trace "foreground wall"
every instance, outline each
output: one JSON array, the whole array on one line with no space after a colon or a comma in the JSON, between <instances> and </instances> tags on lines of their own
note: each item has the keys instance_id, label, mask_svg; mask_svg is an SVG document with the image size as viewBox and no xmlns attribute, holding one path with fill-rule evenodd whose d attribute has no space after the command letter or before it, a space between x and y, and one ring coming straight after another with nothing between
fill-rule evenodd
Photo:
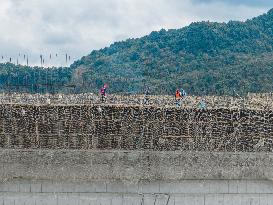
<instances>
[{"instance_id":1,"label":"foreground wall","mask_svg":"<svg viewBox=\"0 0 273 205\"><path fill-rule=\"evenodd\" d=\"M131 183L143 180L152 181L159 180L163 181L174 180L197 179L246 179L257 180L266 179L270 180L273 179L273 155L264 153L250 153L206 152L159 152L151 151L147 152L135 151L95 151L43 150L0 150L0 177L3 182L13 178L33 179L59 180L90 181L127 181Z\"/></svg>"},{"instance_id":2,"label":"foreground wall","mask_svg":"<svg viewBox=\"0 0 273 205\"><path fill-rule=\"evenodd\" d=\"M16 180L4 184L0 184L0 204L11 205L17 204L34 205L40 204L47 205L136 205L257 205L271 205L273 200L273 183L268 181L260 180L188 180L173 182L143 182L136 184L125 184L118 182L101 182L91 183L87 182L81 183L69 182L59 183L57 182L43 181Z\"/></svg>"},{"instance_id":3,"label":"foreground wall","mask_svg":"<svg viewBox=\"0 0 273 205\"><path fill-rule=\"evenodd\" d=\"M21 205L25 204L61 205L79 204L88 205L176 205L257 205L268 205L273 203L273 165L273 154L259 153L196 152L146 151L106 151L52 150L23 150L1 149L0 154L1 173L0 194L0 203L4 204Z\"/></svg>"}]
</instances>

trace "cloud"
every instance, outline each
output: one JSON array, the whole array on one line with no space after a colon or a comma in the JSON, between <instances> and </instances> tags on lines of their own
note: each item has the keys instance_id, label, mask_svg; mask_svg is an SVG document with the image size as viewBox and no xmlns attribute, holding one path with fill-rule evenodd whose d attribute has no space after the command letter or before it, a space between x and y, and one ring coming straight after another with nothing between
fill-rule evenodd
<instances>
[{"instance_id":1,"label":"cloud","mask_svg":"<svg viewBox=\"0 0 273 205\"><path fill-rule=\"evenodd\" d=\"M199 3L211 3L220 2L228 4L237 5L242 5L258 7L273 7L273 2L269 0L195 0L192 2Z\"/></svg>"},{"instance_id":2,"label":"cloud","mask_svg":"<svg viewBox=\"0 0 273 205\"><path fill-rule=\"evenodd\" d=\"M240 0L240 4L230 3L223 0L149 0L107 0L103 1L99 0L48 0L44 1L30 0L0 0L1 5L0 10L0 20L1 24L0 31L0 55L4 55L6 61L11 55L14 60L19 58L19 62L24 63L23 59L18 57L19 53L29 54L31 65L39 64L39 55L42 54L46 57L46 65L65 65L65 54L71 55L73 61L89 53L94 49L99 49L109 45L116 41L124 40L128 38L134 38L149 34L153 30L176 28L180 28L189 24L194 21L208 20L213 21L245 20L266 12L269 9L267 4L255 6L254 2L248 5L246 0ZM58 58L49 60L49 54L58 53Z\"/></svg>"}]
</instances>

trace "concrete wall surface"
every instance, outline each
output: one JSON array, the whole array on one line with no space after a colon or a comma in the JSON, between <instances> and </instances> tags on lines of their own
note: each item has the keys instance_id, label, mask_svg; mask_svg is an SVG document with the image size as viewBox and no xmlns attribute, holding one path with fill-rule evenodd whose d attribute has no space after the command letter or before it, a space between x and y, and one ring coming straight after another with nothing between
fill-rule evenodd
<instances>
[{"instance_id":1,"label":"concrete wall surface","mask_svg":"<svg viewBox=\"0 0 273 205\"><path fill-rule=\"evenodd\" d=\"M122 181L137 182L142 180L155 181L181 180L190 179L250 179L252 180L273 179L273 154L269 153L243 153L221 152L196 152L150 151L115 151L87 150L83 151L77 150L32 150L18 149L14 150L10 149L2 149L0 152L0 180L5 181L16 178L27 179L43 179L55 181L61 180L64 181L114 181L118 180Z\"/></svg>"},{"instance_id":2,"label":"concrete wall surface","mask_svg":"<svg viewBox=\"0 0 273 205\"><path fill-rule=\"evenodd\" d=\"M142 181L135 184L129 184L121 182L83 182L79 183L73 182L54 182L46 180L21 180L17 179L0 184L0 204L7 205L80 205L173 205L269 205L273 204L273 182L268 180L187 180L163 182L163 181L148 182Z\"/></svg>"},{"instance_id":3,"label":"concrete wall surface","mask_svg":"<svg viewBox=\"0 0 273 205\"><path fill-rule=\"evenodd\" d=\"M6 205L10 204L15 205L68 205L73 204L86 205L185 205L273 205L273 165L273 154L267 153L244 153L210 152L136 151L64 150L49 150L1 149L0 156L0 204Z\"/></svg>"}]
</instances>

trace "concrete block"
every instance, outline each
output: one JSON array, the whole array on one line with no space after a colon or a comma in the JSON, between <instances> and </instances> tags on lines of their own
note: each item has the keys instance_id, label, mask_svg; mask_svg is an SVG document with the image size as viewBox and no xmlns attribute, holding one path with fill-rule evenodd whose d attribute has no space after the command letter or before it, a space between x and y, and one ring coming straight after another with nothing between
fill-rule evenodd
<instances>
[{"instance_id":1,"label":"concrete block","mask_svg":"<svg viewBox=\"0 0 273 205\"><path fill-rule=\"evenodd\" d=\"M79 204L79 194L74 194L69 193L65 194L58 194L57 197L58 205L75 205Z\"/></svg>"},{"instance_id":2,"label":"concrete block","mask_svg":"<svg viewBox=\"0 0 273 205\"><path fill-rule=\"evenodd\" d=\"M94 182L92 183L86 183L76 184L74 187L74 191L80 193L92 193L96 192L99 193L108 191L106 189L106 183L102 182Z\"/></svg>"},{"instance_id":3,"label":"concrete block","mask_svg":"<svg viewBox=\"0 0 273 205\"><path fill-rule=\"evenodd\" d=\"M262 185L261 181L257 182L257 181L248 180L247 182L246 180L246 192L244 193L249 193L253 194L258 192L256 191L260 191L260 189L263 184Z\"/></svg>"},{"instance_id":4,"label":"concrete block","mask_svg":"<svg viewBox=\"0 0 273 205\"><path fill-rule=\"evenodd\" d=\"M123 197L121 196L115 196L117 197L112 197L111 201L112 205L122 205L123 203Z\"/></svg>"},{"instance_id":5,"label":"concrete block","mask_svg":"<svg viewBox=\"0 0 273 205\"><path fill-rule=\"evenodd\" d=\"M209 190L206 190L206 187L204 187L204 191L203 193L220 194L228 193L229 189L229 181L227 180L206 180L205 179L204 184L209 185Z\"/></svg>"},{"instance_id":6,"label":"concrete block","mask_svg":"<svg viewBox=\"0 0 273 205\"><path fill-rule=\"evenodd\" d=\"M247 181L245 180L229 180L228 183L228 188L229 188L227 193L232 193L230 194L237 193L247 193Z\"/></svg>"},{"instance_id":7,"label":"concrete block","mask_svg":"<svg viewBox=\"0 0 273 205\"><path fill-rule=\"evenodd\" d=\"M51 193L49 194L34 194L33 197L35 201L35 204L38 205L59 205L58 203L58 199L57 195L51 194Z\"/></svg>"},{"instance_id":8,"label":"concrete block","mask_svg":"<svg viewBox=\"0 0 273 205\"><path fill-rule=\"evenodd\" d=\"M75 190L75 184L69 183L57 183L47 182L43 182L41 187L41 191L44 193L73 193ZM38 186L37 188L39 188Z\"/></svg>"},{"instance_id":9,"label":"concrete block","mask_svg":"<svg viewBox=\"0 0 273 205\"><path fill-rule=\"evenodd\" d=\"M138 184L125 184L121 182L110 182L112 183L107 183L106 186L107 192L112 193L137 193L138 191Z\"/></svg>"},{"instance_id":10,"label":"concrete block","mask_svg":"<svg viewBox=\"0 0 273 205\"><path fill-rule=\"evenodd\" d=\"M229 180L228 183L228 187L229 185L228 189L229 187L228 193L235 194L233 193L238 193L238 180Z\"/></svg>"},{"instance_id":11,"label":"concrete block","mask_svg":"<svg viewBox=\"0 0 273 205\"><path fill-rule=\"evenodd\" d=\"M187 183L184 181L180 181L182 182L160 182L160 188L159 192L162 193L173 193L171 194L180 193L185 193L187 190L187 186L185 184Z\"/></svg>"},{"instance_id":12,"label":"concrete block","mask_svg":"<svg viewBox=\"0 0 273 205\"><path fill-rule=\"evenodd\" d=\"M120 182L113 182L111 183L106 183L106 191L109 193L125 193L126 191L126 189L124 184Z\"/></svg>"},{"instance_id":13,"label":"concrete block","mask_svg":"<svg viewBox=\"0 0 273 205\"><path fill-rule=\"evenodd\" d=\"M175 200L174 198L175 204L183 205L186 205L184 196L178 195L180 196L175 196ZM193 204L188 204L191 205Z\"/></svg>"},{"instance_id":14,"label":"concrete block","mask_svg":"<svg viewBox=\"0 0 273 205\"><path fill-rule=\"evenodd\" d=\"M75 191L75 183L66 182L66 183L57 184L58 187L59 185L60 191L60 192L67 193L74 193Z\"/></svg>"},{"instance_id":15,"label":"concrete block","mask_svg":"<svg viewBox=\"0 0 273 205\"><path fill-rule=\"evenodd\" d=\"M155 193L160 193L160 183L158 182L141 182L139 183L138 192L141 193L146 193L150 194Z\"/></svg>"},{"instance_id":16,"label":"concrete block","mask_svg":"<svg viewBox=\"0 0 273 205\"><path fill-rule=\"evenodd\" d=\"M161 195L156 195L156 201L155 205L165 205L171 201L168 201L168 197L169 199L168 195L167 195L159 194Z\"/></svg>"},{"instance_id":17,"label":"concrete block","mask_svg":"<svg viewBox=\"0 0 273 205\"><path fill-rule=\"evenodd\" d=\"M25 196L24 198L20 198L16 200L15 201L15 205L35 205L35 201L33 197L29 196Z\"/></svg>"},{"instance_id":18,"label":"concrete block","mask_svg":"<svg viewBox=\"0 0 273 205\"><path fill-rule=\"evenodd\" d=\"M94 199L84 198L80 197L78 202L80 202L77 204L82 205L92 205L95 204L93 205L97 204L97 199L93 198Z\"/></svg>"},{"instance_id":19,"label":"concrete block","mask_svg":"<svg viewBox=\"0 0 273 205\"><path fill-rule=\"evenodd\" d=\"M25 183L21 183L17 184L19 185L19 192L23 193L24 192L30 192L31 190L31 184L26 182Z\"/></svg>"},{"instance_id":20,"label":"concrete block","mask_svg":"<svg viewBox=\"0 0 273 205\"><path fill-rule=\"evenodd\" d=\"M15 199L11 198L7 198L9 197L5 198L3 202L5 202L2 204L7 205L15 205Z\"/></svg>"},{"instance_id":21,"label":"concrete block","mask_svg":"<svg viewBox=\"0 0 273 205\"><path fill-rule=\"evenodd\" d=\"M6 183L0 183L0 192L4 192L8 191L8 187L7 189Z\"/></svg>"},{"instance_id":22,"label":"concrete block","mask_svg":"<svg viewBox=\"0 0 273 205\"><path fill-rule=\"evenodd\" d=\"M139 185L140 184L125 184L125 188L127 193L134 193L134 194L138 193Z\"/></svg>"},{"instance_id":23,"label":"concrete block","mask_svg":"<svg viewBox=\"0 0 273 205\"><path fill-rule=\"evenodd\" d=\"M237 183L238 187L237 185L238 189L238 193L247 193L247 181L245 180L238 180L238 185Z\"/></svg>"},{"instance_id":24,"label":"concrete block","mask_svg":"<svg viewBox=\"0 0 273 205\"><path fill-rule=\"evenodd\" d=\"M2 183L0 186L0 191L5 192L19 192L20 188L19 190L19 185L18 183L8 182L6 183Z\"/></svg>"},{"instance_id":25,"label":"concrete block","mask_svg":"<svg viewBox=\"0 0 273 205\"><path fill-rule=\"evenodd\" d=\"M113 197L113 194L108 194L92 193L79 193L79 204L90 205L101 205L99 204L104 205L104 204L106 205L111 204L111 201Z\"/></svg>"},{"instance_id":26,"label":"concrete block","mask_svg":"<svg viewBox=\"0 0 273 205\"><path fill-rule=\"evenodd\" d=\"M174 194L195 193L209 193L210 185L209 187L210 180L185 180L177 182L173 182L165 183L167 182L160 183L160 193L170 193Z\"/></svg>"},{"instance_id":27,"label":"concrete block","mask_svg":"<svg viewBox=\"0 0 273 205\"><path fill-rule=\"evenodd\" d=\"M19 192L20 190L20 184L18 183L11 183L13 182L7 184L8 186L9 192Z\"/></svg>"},{"instance_id":28,"label":"concrete block","mask_svg":"<svg viewBox=\"0 0 273 205\"><path fill-rule=\"evenodd\" d=\"M224 205L240 205L242 204L241 200L242 202L242 195L240 194L224 194Z\"/></svg>"},{"instance_id":29,"label":"concrete block","mask_svg":"<svg viewBox=\"0 0 273 205\"><path fill-rule=\"evenodd\" d=\"M194 203L194 205L200 205L204 204L205 200L205 196L203 195L196 195L198 196L191 199Z\"/></svg>"},{"instance_id":30,"label":"concrete block","mask_svg":"<svg viewBox=\"0 0 273 205\"><path fill-rule=\"evenodd\" d=\"M111 205L112 196L103 196L105 197L100 197L98 201L99 202L98 205L101 205L99 204L104 205Z\"/></svg>"},{"instance_id":31,"label":"concrete block","mask_svg":"<svg viewBox=\"0 0 273 205\"><path fill-rule=\"evenodd\" d=\"M204 197L205 205L224 205L224 195L222 194L206 194Z\"/></svg>"},{"instance_id":32,"label":"concrete block","mask_svg":"<svg viewBox=\"0 0 273 205\"><path fill-rule=\"evenodd\" d=\"M41 193L42 191L42 184L40 183L31 183L30 186L30 191L33 193Z\"/></svg>"},{"instance_id":33,"label":"concrete block","mask_svg":"<svg viewBox=\"0 0 273 205\"><path fill-rule=\"evenodd\" d=\"M198 194L192 195L194 194L188 195L188 194L186 195L176 195L175 198L175 204L184 205L203 205L204 203L204 199L205 201L204 195L200 194Z\"/></svg>"},{"instance_id":34,"label":"concrete block","mask_svg":"<svg viewBox=\"0 0 273 205\"><path fill-rule=\"evenodd\" d=\"M194 194L201 193L199 194L204 193L209 193L210 188L210 184L212 180L185 180L183 183L183 189L187 190L183 193L190 193Z\"/></svg>"},{"instance_id":35,"label":"concrete block","mask_svg":"<svg viewBox=\"0 0 273 205\"><path fill-rule=\"evenodd\" d=\"M162 193L182 193L186 190L183 187L182 183L178 182L160 182L160 188L159 192Z\"/></svg>"},{"instance_id":36,"label":"concrete block","mask_svg":"<svg viewBox=\"0 0 273 205\"><path fill-rule=\"evenodd\" d=\"M241 205L260 205L260 198L259 194L244 194L246 195L241 195ZM273 202L272 200L270 204L272 204Z\"/></svg>"},{"instance_id":37,"label":"concrete block","mask_svg":"<svg viewBox=\"0 0 273 205\"><path fill-rule=\"evenodd\" d=\"M59 192L59 188L55 185L57 184L53 184L52 182L43 182L41 185L41 192L44 193L52 193Z\"/></svg>"},{"instance_id":38,"label":"concrete block","mask_svg":"<svg viewBox=\"0 0 273 205\"><path fill-rule=\"evenodd\" d=\"M149 195L147 196L148 195L145 196L143 201L144 201L143 205L150 205L155 204L156 200L157 199L153 196Z\"/></svg>"},{"instance_id":39,"label":"concrete block","mask_svg":"<svg viewBox=\"0 0 273 205\"><path fill-rule=\"evenodd\" d=\"M259 197L259 205L269 205L273 204L273 194L260 194Z\"/></svg>"},{"instance_id":40,"label":"concrete block","mask_svg":"<svg viewBox=\"0 0 273 205\"><path fill-rule=\"evenodd\" d=\"M264 193L269 194L273 193L273 185L272 181L264 180L247 180L247 193Z\"/></svg>"},{"instance_id":41,"label":"concrete block","mask_svg":"<svg viewBox=\"0 0 273 205\"><path fill-rule=\"evenodd\" d=\"M140 205L142 201L142 197L141 197L137 195L133 196L123 196L122 199L122 203L118 204L121 205L119 204L130 205Z\"/></svg>"},{"instance_id":42,"label":"concrete block","mask_svg":"<svg viewBox=\"0 0 273 205\"><path fill-rule=\"evenodd\" d=\"M266 202L268 202L266 194L260 194L259 199L259 205L268 205L268 203Z\"/></svg>"},{"instance_id":43,"label":"concrete block","mask_svg":"<svg viewBox=\"0 0 273 205\"><path fill-rule=\"evenodd\" d=\"M164 204L169 205L175 205L175 197L172 195L171 194L169 200L167 196L166 203Z\"/></svg>"},{"instance_id":44,"label":"concrete block","mask_svg":"<svg viewBox=\"0 0 273 205\"><path fill-rule=\"evenodd\" d=\"M264 180L263 183L263 185L258 193L260 193L273 194L273 182L270 180Z\"/></svg>"},{"instance_id":45,"label":"concrete block","mask_svg":"<svg viewBox=\"0 0 273 205\"><path fill-rule=\"evenodd\" d=\"M87 183L83 183L81 184L75 184L74 187L74 191L77 193L89 193L96 192L96 190L95 186L92 185Z\"/></svg>"}]
</instances>

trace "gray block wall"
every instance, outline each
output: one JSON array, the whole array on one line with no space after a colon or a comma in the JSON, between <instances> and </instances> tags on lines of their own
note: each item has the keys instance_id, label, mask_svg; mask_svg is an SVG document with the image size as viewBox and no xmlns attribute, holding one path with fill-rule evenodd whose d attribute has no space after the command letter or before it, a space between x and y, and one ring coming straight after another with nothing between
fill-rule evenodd
<instances>
[{"instance_id":1,"label":"gray block wall","mask_svg":"<svg viewBox=\"0 0 273 205\"><path fill-rule=\"evenodd\" d=\"M143 180L153 181L157 181L195 179L201 180L208 179L250 179L252 180L273 179L273 154L265 153L242 153L220 152L193 152L131 151L97 151L87 150L83 151L77 150L31 150L19 149L13 150L9 149L3 150L0 150L0 181L5 181L16 178L29 179L43 179L55 181L61 180L84 181L114 181L118 180L123 181L135 182Z\"/></svg>"},{"instance_id":2,"label":"gray block wall","mask_svg":"<svg viewBox=\"0 0 273 205\"><path fill-rule=\"evenodd\" d=\"M45 205L49 204L64 205L76 204L99 205L130 205L134 204L143 205L179 205L252 205L269 205L273 204L273 162L273 154L265 153L255 153L177 152L111 151L47 150L14 150L9 149L0 151L0 204L24 205L28 204Z\"/></svg>"},{"instance_id":3,"label":"gray block wall","mask_svg":"<svg viewBox=\"0 0 273 205\"><path fill-rule=\"evenodd\" d=\"M168 182L159 181L155 182L139 182L135 184L128 184L121 182L84 182L80 183L72 182L55 182L38 180L34 181L28 180L14 180L0 184L0 204L23 205L71 205L80 204L93 205L93 204L102 205L183 205L269 205L273 203L273 182L266 180L187 180Z\"/></svg>"}]
</instances>

